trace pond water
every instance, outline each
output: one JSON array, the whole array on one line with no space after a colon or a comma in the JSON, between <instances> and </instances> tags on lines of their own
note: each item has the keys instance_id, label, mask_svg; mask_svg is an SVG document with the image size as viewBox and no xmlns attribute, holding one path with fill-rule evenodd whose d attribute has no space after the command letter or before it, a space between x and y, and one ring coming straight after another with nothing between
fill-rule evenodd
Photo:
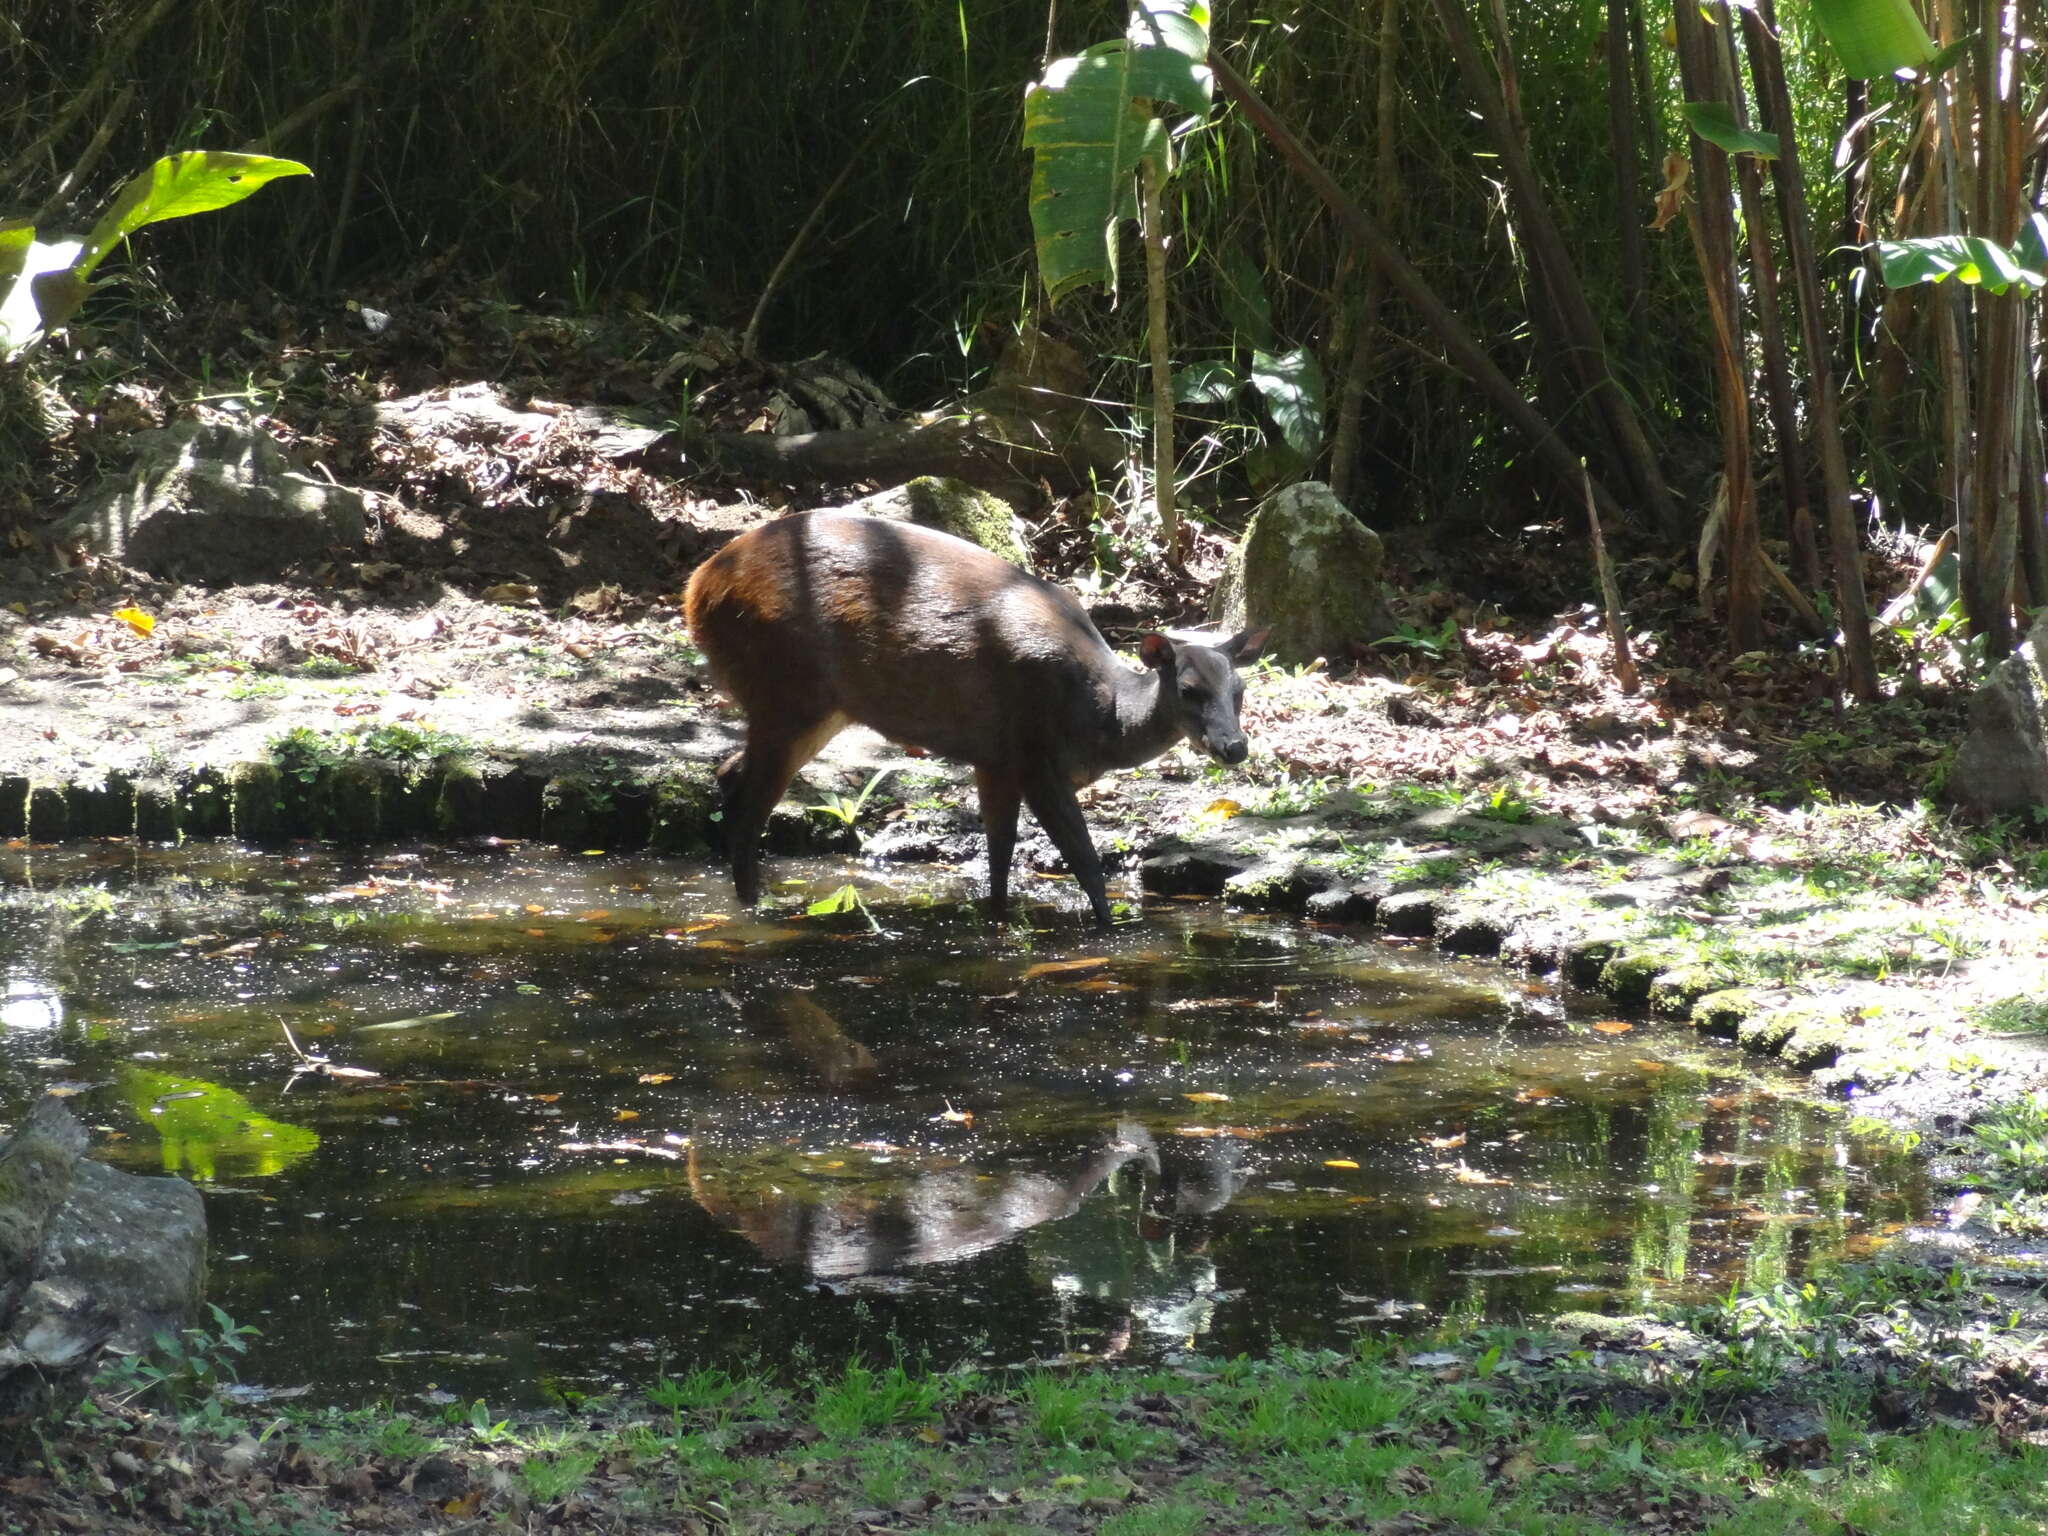
<instances>
[{"instance_id":1,"label":"pond water","mask_svg":"<svg viewBox=\"0 0 2048 1536\"><path fill-rule=\"evenodd\" d=\"M100 845L0 851L0 1124L51 1087L68 1094L110 1161L197 1180L212 1222L213 1300L261 1331L244 1378L340 1399L435 1390L508 1402L549 1388L645 1384L658 1371L891 1352L1003 1363L1080 1354L1133 1358L1340 1343L1357 1331L1640 1303L1793 1275L1855 1252L1922 1209L1916 1168L1735 1052L1540 983L1349 932L1165 901L1107 937L1046 906L1004 931L971 914L959 879L939 871L884 887L851 866L780 863L776 911L736 919L724 880L706 865L519 847L289 856Z\"/></svg>"}]
</instances>

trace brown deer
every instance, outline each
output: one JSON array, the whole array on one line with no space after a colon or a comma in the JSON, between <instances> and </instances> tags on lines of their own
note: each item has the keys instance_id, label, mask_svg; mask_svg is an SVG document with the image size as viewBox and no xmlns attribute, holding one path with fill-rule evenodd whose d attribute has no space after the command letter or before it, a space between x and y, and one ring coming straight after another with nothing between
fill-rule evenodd
<instances>
[{"instance_id":1,"label":"brown deer","mask_svg":"<svg viewBox=\"0 0 2048 1536\"><path fill-rule=\"evenodd\" d=\"M1243 688L1234 668L1256 656L1266 632L1242 632L1216 646L1177 643L1155 632L1140 641L1141 673L1122 666L1074 596L965 541L915 525L821 510L785 517L739 536L696 569L684 595L688 622L718 684L746 713L745 745L718 769L727 847L738 898L751 906L759 894L759 835L795 773L849 722L973 768L988 845L991 909L1004 914L1019 805L1028 804L1079 881L1099 926L1111 922L1104 875L1074 792L1109 770L1148 762L1185 737L1222 763L1240 764L1249 750L1238 717Z\"/></svg>"}]
</instances>

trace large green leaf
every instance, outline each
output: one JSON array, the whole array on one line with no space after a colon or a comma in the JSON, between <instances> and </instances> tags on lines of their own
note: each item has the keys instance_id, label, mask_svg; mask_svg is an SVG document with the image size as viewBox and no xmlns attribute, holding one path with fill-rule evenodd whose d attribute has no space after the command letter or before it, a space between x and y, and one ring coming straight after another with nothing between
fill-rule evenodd
<instances>
[{"instance_id":1,"label":"large green leaf","mask_svg":"<svg viewBox=\"0 0 2048 1536\"><path fill-rule=\"evenodd\" d=\"M1153 159L1163 167L1168 134L1155 115L1167 106L1193 114L1207 113L1213 85L1207 66L1178 47L1114 41L1054 62L1026 95L1024 143L1034 151L1030 206L1041 276L1054 303L1078 287L1115 284L1115 223L1135 214L1134 174L1142 160ZM1179 20L1188 20L1193 13L1180 7Z\"/></svg>"},{"instance_id":2,"label":"large green leaf","mask_svg":"<svg viewBox=\"0 0 2048 1536\"><path fill-rule=\"evenodd\" d=\"M1261 270L1240 245L1233 241L1219 246L1216 257L1221 283L1218 292L1219 302L1237 337L1250 346L1270 351L1277 350L1279 337L1275 328Z\"/></svg>"},{"instance_id":3,"label":"large green leaf","mask_svg":"<svg viewBox=\"0 0 2048 1536\"><path fill-rule=\"evenodd\" d=\"M33 342L48 325L62 322L47 320L43 302L47 294L54 308L56 296L49 286L52 280L68 276L82 246L76 239L48 243L36 240L33 227L17 223L0 232L0 361Z\"/></svg>"},{"instance_id":4,"label":"large green leaf","mask_svg":"<svg viewBox=\"0 0 2048 1536\"><path fill-rule=\"evenodd\" d=\"M1249 379L1278 428L1287 448L1305 464L1312 462L1321 449L1325 418L1325 391L1322 371L1313 353L1303 346L1279 355L1255 349Z\"/></svg>"},{"instance_id":5,"label":"large green leaf","mask_svg":"<svg viewBox=\"0 0 2048 1536\"><path fill-rule=\"evenodd\" d=\"M1207 57L1210 13L1207 5L1185 0L1137 0L1127 27L1126 40L1134 46L1161 46L1169 48L1198 63Z\"/></svg>"},{"instance_id":6,"label":"large green leaf","mask_svg":"<svg viewBox=\"0 0 2048 1536\"><path fill-rule=\"evenodd\" d=\"M11 284L22 271L29 251L34 243L35 226L27 220L0 221L0 291Z\"/></svg>"},{"instance_id":7,"label":"large green leaf","mask_svg":"<svg viewBox=\"0 0 2048 1536\"><path fill-rule=\"evenodd\" d=\"M1858 78L1882 78L1904 69L1920 69L1935 57L1935 49L1910 0L1812 0L1812 16L1848 74Z\"/></svg>"},{"instance_id":8,"label":"large green leaf","mask_svg":"<svg viewBox=\"0 0 2048 1536\"><path fill-rule=\"evenodd\" d=\"M165 156L126 183L86 240L85 251L78 264L79 278L87 277L107 252L129 235L148 224L222 208L242 200L272 180L286 176L311 174L307 166L291 160L225 151L187 151Z\"/></svg>"},{"instance_id":9,"label":"large green leaf","mask_svg":"<svg viewBox=\"0 0 2048 1536\"><path fill-rule=\"evenodd\" d=\"M1193 363L1177 371L1173 377L1173 397L1177 404L1213 406L1225 405L1246 382L1230 361L1213 359Z\"/></svg>"},{"instance_id":10,"label":"large green leaf","mask_svg":"<svg viewBox=\"0 0 2048 1536\"><path fill-rule=\"evenodd\" d=\"M1881 275L1888 286L1901 287L1921 283L1937 283L1952 279L1999 294L2016 284L2035 289L2048 285L2048 275L2023 264L2013 252L1985 238L1965 235L1941 235L1876 243Z\"/></svg>"},{"instance_id":11,"label":"large green leaf","mask_svg":"<svg viewBox=\"0 0 2048 1536\"><path fill-rule=\"evenodd\" d=\"M1751 153L1765 159L1776 159L1781 151L1778 135L1741 128L1735 120L1731 106L1724 102L1683 102L1681 111L1693 131L1729 154Z\"/></svg>"}]
</instances>

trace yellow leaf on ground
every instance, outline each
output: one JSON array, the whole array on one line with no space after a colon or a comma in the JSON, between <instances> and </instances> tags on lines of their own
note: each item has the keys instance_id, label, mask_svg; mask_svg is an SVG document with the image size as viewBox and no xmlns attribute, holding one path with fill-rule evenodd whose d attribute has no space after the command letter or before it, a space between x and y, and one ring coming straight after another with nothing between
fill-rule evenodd
<instances>
[{"instance_id":1,"label":"yellow leaf on ground","mask_svg":"<svg viewBox=\"0 0 2048 1536\"><path fill-rule=\"evenodd\" d=\"M113 611L112 617L125 623L139 635L147 637L152 633L156 625L156 621L154 617L134 607L123 607Z\"/></svg>"}]
</instances>

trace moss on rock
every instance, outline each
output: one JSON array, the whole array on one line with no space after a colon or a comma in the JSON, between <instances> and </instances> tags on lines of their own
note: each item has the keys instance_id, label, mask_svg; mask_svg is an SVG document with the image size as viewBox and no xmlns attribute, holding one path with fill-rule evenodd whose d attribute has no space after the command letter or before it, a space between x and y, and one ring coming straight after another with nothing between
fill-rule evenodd
<instances>
[{"instance_id":1,"label":"moss on rock","mask_svg":"<svg viewBox=\"0 0 2048 1536\"><path fill-rule=\"evenodd\" d=\"M1754 993L1746 988L1735 987L1710 992L1694 1000L1690 1016L1693 1027L1703 1033L1725 1038L1735 1038L1742 1024L1760 1010L1760 1004Z\"/></svg>"},{"instance_id":2,"label":"moss on rock","mask_svg":"<svg viewBox=\"0 0 2048 1536\"><path fill-rule=\"evenodd\" d=\"M285 841L284 802L284 776L276 763L268 760L252 760L233 765L228 774L228 807L231 835L244 842L261 845Z\"/></svg>"},{"instance_id":3,"label":"moss on rock","mask_svg":"<svg viewBox=\"0 0 2048 1536\"><path fill-rule=\"evenodd\" d=\"M376 840L383 827L383 806L389 774L373 761L353 759L325 768L310 787L307 823L316 836L347 844L363 844Z\"/></svg>"},{"instance_id":4,"label":"moss on rock","mask_svg":"<svg viewBox=\"0 0 2048 1536\"><path fill-rule=\"evenodd\" d=\"M649 845L659 852L700 856L711 851L720 799L711 763L679 765L651 783Z\"/></svg>"},{"instance_id":5,"label":"moss on rock","mask_svg":"<svg viewBox=\"0 0 2048 1536\"><path fill-rule=\"evenodd\" d=\"M1688 1018L1698 1000L1725 987L1730 979L1722 968L1705 962L1688 962L1666 969L1654 978L1649 989L1648 1000L1653 1012L1663 1017Z\"/></svg>"},{"instance_id":6,"label":"moss on rock","mask_svg":"<svg viewBox=\"0 0 2048 1536\"><path fill-rule=\"evenodd\" d=\"M1620 1003L1639 1004L1649 1000L1654 983L1668 968L1670 957L1652 951L1624 949L1612 955L1600 969L1599 988Z\"/></svg>"}]
</instances>

